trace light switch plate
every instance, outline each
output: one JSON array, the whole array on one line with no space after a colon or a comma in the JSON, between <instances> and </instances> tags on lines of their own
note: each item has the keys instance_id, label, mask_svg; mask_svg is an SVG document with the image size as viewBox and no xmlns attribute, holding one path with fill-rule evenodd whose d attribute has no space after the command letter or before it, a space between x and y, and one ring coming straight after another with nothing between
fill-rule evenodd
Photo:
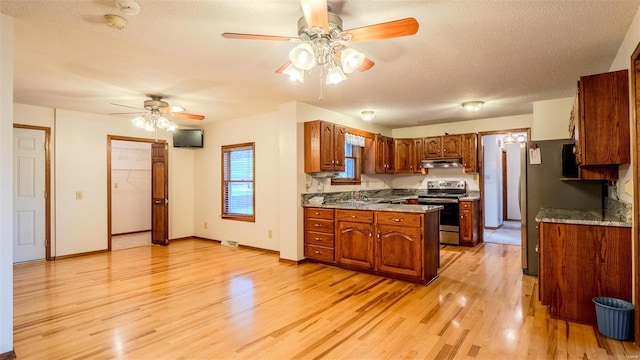
<instances>
[{"instance_id":1,"label":"light switch plate","mask_svg":"<svg viewBox=\"0 0 640 360\"><path fill-rule=\"evenodd\" d=\"M633 194L633 183L631 180L627 180L629 181L626 181L624 186L624 190L626 194L632 196Z\"/></svg>"}]
</instances>

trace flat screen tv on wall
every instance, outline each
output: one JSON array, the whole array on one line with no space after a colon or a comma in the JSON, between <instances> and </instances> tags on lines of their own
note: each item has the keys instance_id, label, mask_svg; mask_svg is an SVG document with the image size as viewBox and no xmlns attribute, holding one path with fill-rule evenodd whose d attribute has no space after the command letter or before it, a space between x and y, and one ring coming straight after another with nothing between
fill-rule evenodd
<instances>
[{"instance_id":1,"label":"flat screen tv on wall","mask_svg":"<svg viewBox=\"0 0 640 360\"><path fill-rule=\"evenodd\" d=\"M173 147L180 148L203 148L203 133L204 133L202 129L178 129L173 132Z\"/></svg>"}]
</instances>

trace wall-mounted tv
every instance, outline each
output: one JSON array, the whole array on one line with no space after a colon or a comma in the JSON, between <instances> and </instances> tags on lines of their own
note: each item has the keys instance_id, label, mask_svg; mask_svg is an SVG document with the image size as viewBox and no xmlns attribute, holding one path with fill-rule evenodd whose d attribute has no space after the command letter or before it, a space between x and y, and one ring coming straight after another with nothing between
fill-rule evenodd
<instances>
[{"instance_id":1,"label":"wall-mounted tv","mask_svg":"<svg viewBox=\"0 0 640 360\"><path fill-rule=\"evenodd\" d=\"M178 129L173 132L173 147L178 148L203 148L203 136L204 132L203 129L193 129L186 128L182 129Z\"/></svg>"}]
</instances>

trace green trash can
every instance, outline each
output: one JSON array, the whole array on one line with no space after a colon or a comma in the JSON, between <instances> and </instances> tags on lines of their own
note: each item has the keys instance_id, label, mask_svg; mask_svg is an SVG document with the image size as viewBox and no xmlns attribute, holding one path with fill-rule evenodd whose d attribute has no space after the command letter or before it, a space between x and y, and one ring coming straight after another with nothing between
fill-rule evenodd
<instances>
[{"instance_id":1,"label":"green trash can","mask_svg":"<svg viewBox=\"0 0 640 360\"><path fill-rule=\"evenodd\" d=\"M592 300L595 305L598 330L604 336L617 340L630 340L633 336L634 317L633 316L634 308L633 304L624 300L608 297L594 297Z\"/></svg>"}]
</instances>

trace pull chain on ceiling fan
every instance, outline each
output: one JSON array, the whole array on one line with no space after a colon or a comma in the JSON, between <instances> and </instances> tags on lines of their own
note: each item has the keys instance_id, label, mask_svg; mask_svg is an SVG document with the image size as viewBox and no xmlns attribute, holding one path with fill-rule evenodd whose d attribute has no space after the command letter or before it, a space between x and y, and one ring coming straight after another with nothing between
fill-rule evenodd
<instances>
[{"instance_id":1,"label":"pull chain on ceiling fan","mask_svg":"<svg viewBox=\"0 0 640 360\"><path fill-rule=\"evenodd\" d=\"M298 20L298 37L233 33L223 33L222 37L229 39L237 39L279 41L302 41L289 52L289 60L277 69L275 73L281 73L289 76L292 80L304 82L304 73L318 67L322 78L326 84L335 84L347 79L346 75L355 71L366 71L372 68L375 63L356 50L346 46L346 44L408 36L416 34L419 26L417 21L413 18L408 18L342 31L342 20L337 14L333 13L325 0L300 0L304 16Z\"/></svg>"}]
</instances>

